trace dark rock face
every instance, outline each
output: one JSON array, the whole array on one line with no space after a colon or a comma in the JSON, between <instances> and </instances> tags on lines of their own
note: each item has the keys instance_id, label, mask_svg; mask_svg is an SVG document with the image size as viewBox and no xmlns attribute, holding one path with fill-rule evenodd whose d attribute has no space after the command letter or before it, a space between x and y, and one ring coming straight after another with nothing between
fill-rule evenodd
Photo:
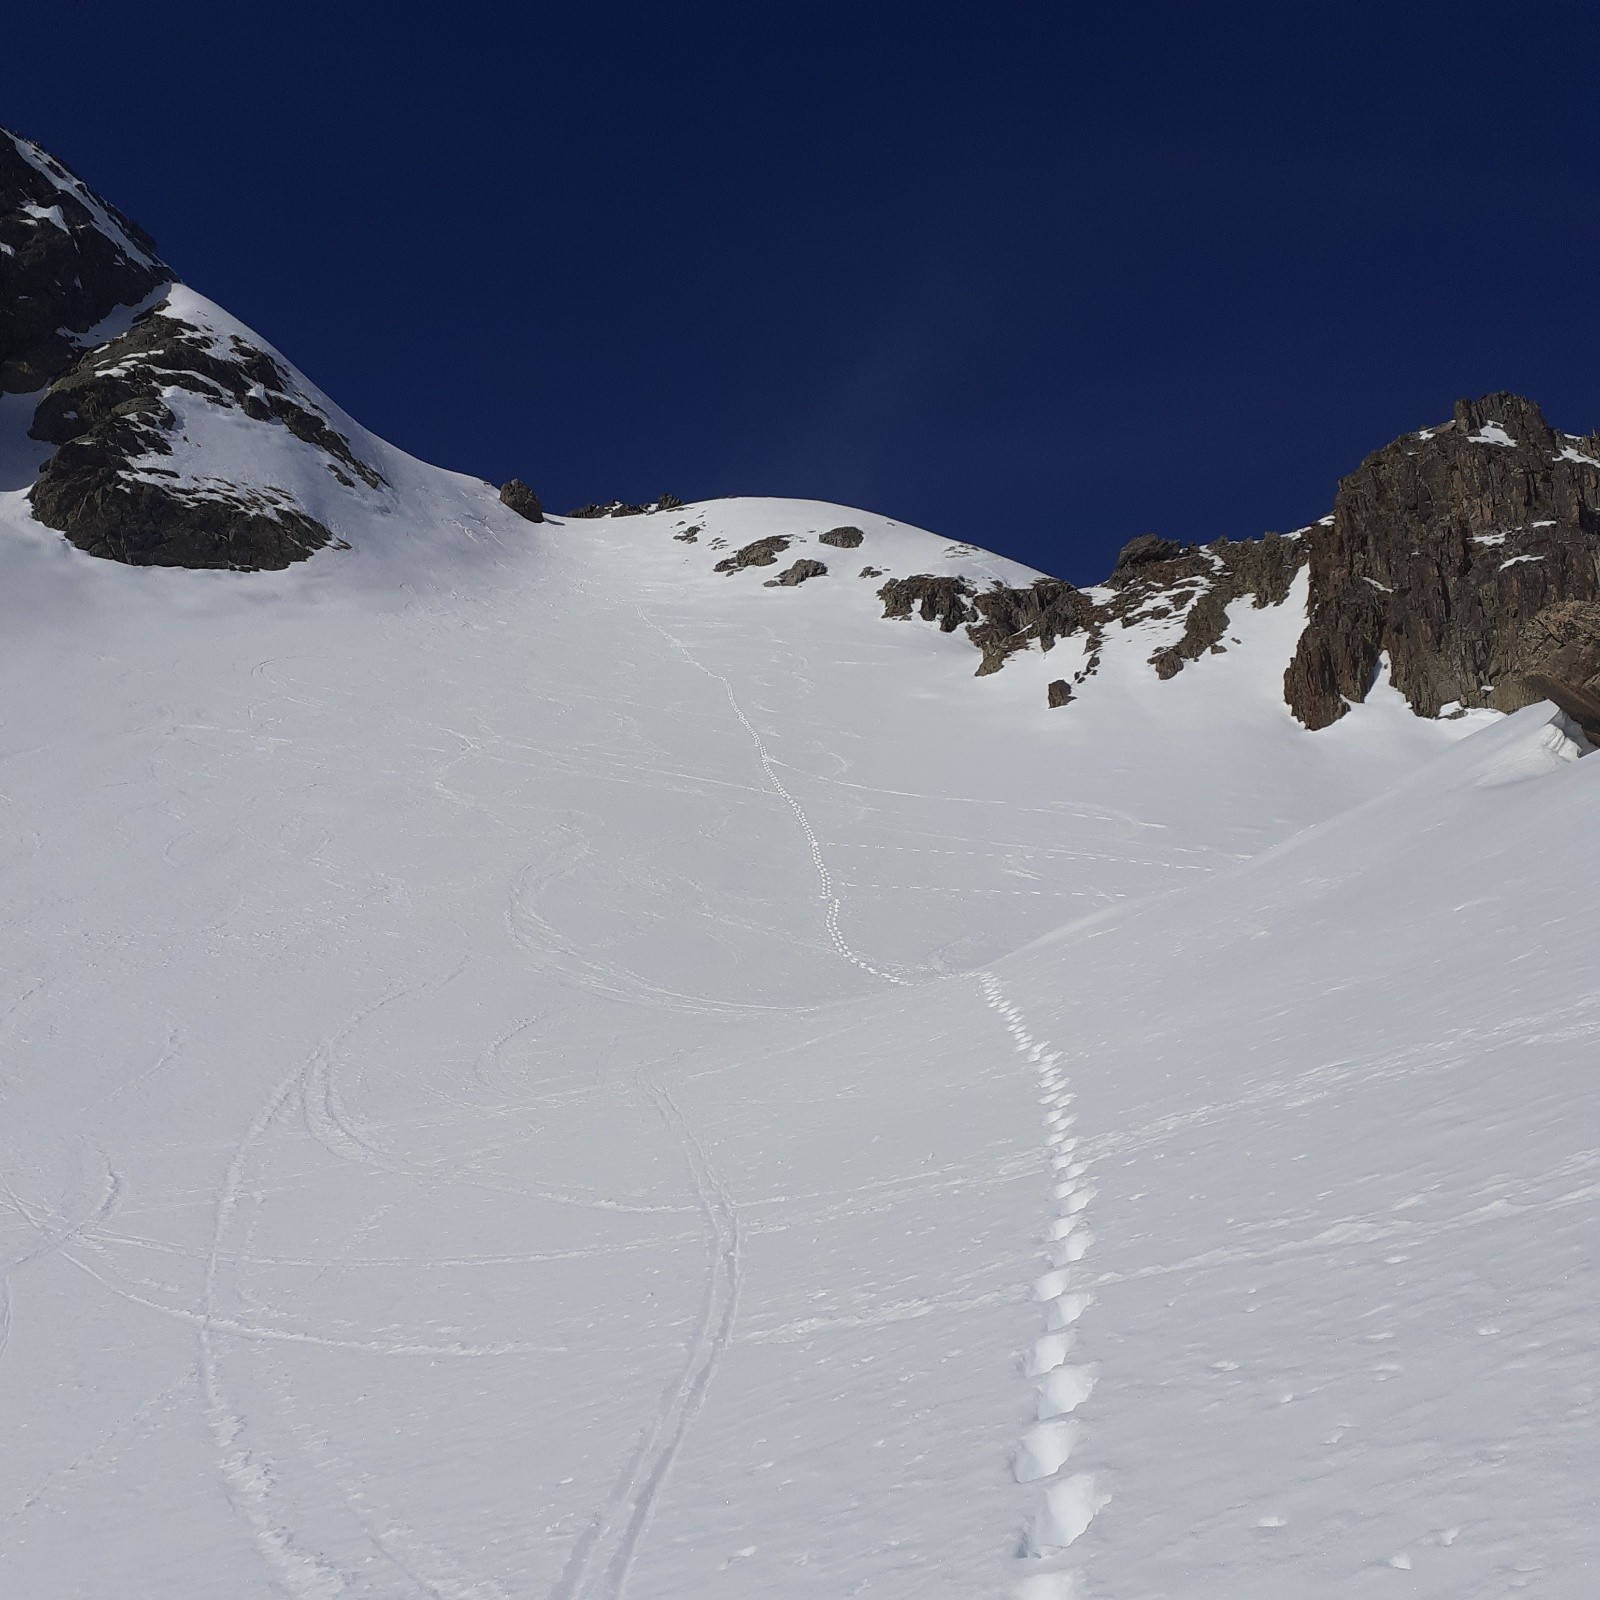
<instances>
[{"instance_id":1,"label":"dark rock face","mask_svg":"<svg viewBox=\"0 0 1600 1600\"><path fill-rule=\"evenodd\" d=\"M983 659L975 674L981 676L1000 670L1008 656L1037 642L1042 650L1049 651L1057 641L1091 624L1094 608L1088 597L1069 583L1043 577L1027 588L1013 588L998 584L973 596L972 605L981 620L968 626L968 635L981 651Z\"/></svg>"},{"instance_id":2,"label":"dark rock face","mask_svg":"<svg viewBox=\"0 0 1600 1600\"><path fill-rule=\"evenodd\" d=\"M1065 679L1056 679L1047 684L1047 706L1052 709L1067 705L1073 697L1072 686Z\"/></svg>"},{"instance_id":3,"label":"dark rock face","mask_svg":"<svg viewBox=\"0 0 1600 1600\"><path fill-rule=\"evenodd\" d=\"M877 567L869 565L863 568L859 574L859 577L864 579L873 578L884 575L887 569Z\"/></svg>"},{"instance_id":4,"label":"dark rock face","mask_svg":"<svg viewBox=\"0 0 1600 1600\"><path fill-rule=\"evenodd\" d=\"M716 563L714 571L731 574L752 566L769 566L775 564L778 555L787 549L792 541L788 536L777 535L757 540L741 548L732 555Z\"/></svg>"},{"instance_id":5,"label":"dark rock face","mask_svg":"<svg viewBox=\"0 0 1600 1600\"><path fill-rule=\"evenodd\" d=\"M920 574L901 579L893 579L878 590L878 596L884 603L884 618L911 618L914 609L924 622L938 622L942 632L951 632L975 616L968 602L976 592L973 585L959 577Z\"/></svg>"},{"instance_id":6,"label":"dark rock face","mask_svg":"<svg viewBox=\"0 0 1600 1600\"><path fill-rule=\"evenodd\" d=\"M1185 551L1176 559L1144 566L1131 583L1125 582L1109 610L1126 626L1142 618L1159 616L1165 595L1175 609L1188 599L1184 633L1177 642L1150 657L1158 677L1167 680L1205 653L1223 653L1229 607L1249 595L1255 610L1284 603L1295 576L1308 560L1308 547L1303 536L1269 534L1258 540L1233 541L1224 539ZM1119 610L1131 600L1135 601L1134 610ZM1157 585L1153 600L1145 586Z\"/></svg>"},{"instance_id":7,"label":"dark rock face","mask_svg":"<svg viewBox=\"0 0 1600 1600\"><path fill-rule=\"evenodd\" d=\"M1495 710L1510 711L1550 696L1548 685L1560 682L1581 690L1600 690L1600 601L1561 601L1543 609L1522 624L1514 649L1509 672L1496 686L1490 702Z\"/></svg>"},{"instance_id":8,"label":"dark rock face","mask_svg":"<svg viewBox=\"0 0 1600 1600\"><path fill-rule=\"evenodd\" d=\"M858 548L864 541L863 531L852 526L840 526L824 532L818 536L819 543L837 548L848 549Z\"/></svg>"},{"instance_id":9,"label":"dark rock face","mask_svg":"<svg viewBox=\"0 0 1600 1600\"><path fill-rule=\"evenodd\" d=\"M265 428L280 427L322 454L327 472L344 488L381 486L382 475L362 460L271 355L233 334L226 339L161 310L143 315L128 333L85 355L47 390L35 412L32 435L61 447L42 469L30 494L35 516L90 554L133 564L248 570L281 568L332 542L332 533L284 489L185 474L167 465L181 427L163 391L182 390L207 407L237 411Z\"/></svg>"},{"instance_id":10,"label":"dark rock face","mask_svg":"<svg viewBox=\"0 0 1600 1600\"><path fill-rule=\"evenodd\" d=\"M826 575L828 569L822 562L811 559L802 559L795 562L775 579L767 580L764 587L792 587L800 585L811 578Z\"/></svg>"},{"instance_id":11,"label":"dark rock face","mask_svg":"<svg viewBox=\"0 0 1600 1600\"><path fill-rule=\"evenodd\" d=\"M1332 520L1311 530L1311 617L1284 682L1288 705L1309 728L1325 727L1368 693L1382 652L1388 652L1393 682L1420 715L1435 716L1444 705L1480 706L1515 701L1526 626L1558 602L1600 600L1600 434L1580 438L1555 432L1530 400L1502 393L1457 404L1452 422L1403 437L1369 457L1340 484Z\"/></svg>"},{"instance_id":12,"label":"dark rock face","mask_svg":"<svg viewBox=\"0 0 1600 1600\"><path fill-rule=\"evenodd\" d=\"M531 522L538 523L544 520L543 507L537 494L521 479L513 478L500 487L499 499L510 509Z\"/></svg>"},{"instance_id":13,"label":"dark rock face","mask_svg":"<svg viewBox=\"0 0 1600 1600\"><path fill-rule=\"evenodd\" d=\"M1543 698L1550 700L1578 726L1592 744L1600 746L1600 690L1592 686L1582 687L1537 673L1528 675L1527 683Z\"/></svg>"},{"instance_id":14,"label":"dark rock face","mask_svg":"<svg viewBox=\"0 0 1600 1600\"><path fill-rule=\"evenodd\" d=\"M85 336L119 307L137 305L175 279L143 232L99 198L61 164L27 141L0 129L0 393L35 391L68 369L77 358Z\"/></svg>"}]
</instances>

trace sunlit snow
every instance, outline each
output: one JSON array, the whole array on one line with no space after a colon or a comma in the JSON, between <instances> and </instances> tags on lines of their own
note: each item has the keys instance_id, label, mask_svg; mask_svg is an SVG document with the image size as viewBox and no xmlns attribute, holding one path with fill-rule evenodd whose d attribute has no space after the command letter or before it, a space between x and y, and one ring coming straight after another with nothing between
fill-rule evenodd
<instances>
[{"instance_id":1,"label":"sunlit snow","mask_svg":"<svg viewBox=\"0 0 1600 1600\"><path fill-rule=\"evenodd\" d=\"M1232 608L1228 649L1161 683L1147 663L1182 618L1111 632L1102 666L1069 708L1047 710L1044 685L1083 663L1073 640L979 680L972 646L919 622L885 621L864 566L1026 580L1018 565L860 512L802 501L726 500L643 517L526 524L481 483L410 462L327 409L393 487L318 505L349 546L273 575L133 569L85 557L28 517L26 412L8 402L0 525L0 890L0 1267L0 1594L33 1597L496 1597L1183 1596L1588 1596L1600 1554L1597 1358L1596 763L1546 707L1424 721L1388 688L1318 735L1292 721L1280 688L1306 604ZM779 531L830 570L798 589L711 571L719 552ZM281 439L251 468L268 484L306 465ZM838 522L865 530L858 551L816 544Z\"/></svg>"}]
</instances>

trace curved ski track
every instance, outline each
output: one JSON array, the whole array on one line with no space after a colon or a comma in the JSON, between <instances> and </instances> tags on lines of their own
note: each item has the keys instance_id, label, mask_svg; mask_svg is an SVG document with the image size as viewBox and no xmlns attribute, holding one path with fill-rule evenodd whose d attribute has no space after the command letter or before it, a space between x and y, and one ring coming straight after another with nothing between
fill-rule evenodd
<instances>
[{"instance_id":1,"label":"curved ski track","mask_svg":"<svg viewBox=\"0 0 1600 1600\"><path fill-rule=\"evenodd\" d=\"M806 839L819 882L825 909L825 925L836 952L845 960L872 976L891 984L905 985L908 981L899 975L876 967L855 951L845 938L840 927L840 900L837 895L817 837L803 808L778 777L775 763L758 731L740 706L730 681L698 660L682 642L652 619L642 608L636 608L640 619L670 644L689 664L721 686L731 709L752 742L770 787L791 809Z\"/></svg>"},{"instance_id":2,"label":"curved ski track","mask_svg":"<svg viewBox=\"0 0 1600 1600\"><path fill-rule=\"evenodd\" d=\"M684 1367L663 1394L655 1412L609 1495L575 1545L549 1600L621 1600L631 1567L675 1457L706 1396L714 1371L731 1340L743 1274L741 1227L737 1209L674 1100L663 1084L645 1085L664 1122L680 1137L689 1173L707 1221L710 1270L699 1322Z\"/></svg>"}]
</instances>

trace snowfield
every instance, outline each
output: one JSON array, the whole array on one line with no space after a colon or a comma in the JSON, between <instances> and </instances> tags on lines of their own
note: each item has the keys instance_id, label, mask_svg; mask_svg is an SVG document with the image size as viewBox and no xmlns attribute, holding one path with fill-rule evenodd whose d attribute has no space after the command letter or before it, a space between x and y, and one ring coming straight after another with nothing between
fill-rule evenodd
<instances>
[{"instance_id":1,"label":"snowfield","mask_svg":"<svg viewBox=\"0 0 1600 1600\"><path fill-rule=\"evenodd\" d=\"M617 520L521 522L481 483L409 461L320 401L391 487L318 507L349 547L273 575L133 569L85 557L28 516L26 410L8 401L0 450L0 895L0 1594L33 1600L792 1597L1588 1597L1600 1591L1597 862L1600 768L1547 707L1427 724L1384 691L1322 734L1300 729L1280 696L1304 607L1233 608L1228 649L1160 683L1145 661L1182 623L1126 629L1071 707L1047 710L1044 684L1079 665L1072 640L978 680L972 646L920 622L886 622L862 566L1027 580L1025 568L879 517L801 501L728 500ZM797 538L776 567L714 574L718 557L773 532ZM797 589L762 585L798 556L830 568ZM816 544L837 523L865 530L859 550Z\"/></svg>"}]
</instances>

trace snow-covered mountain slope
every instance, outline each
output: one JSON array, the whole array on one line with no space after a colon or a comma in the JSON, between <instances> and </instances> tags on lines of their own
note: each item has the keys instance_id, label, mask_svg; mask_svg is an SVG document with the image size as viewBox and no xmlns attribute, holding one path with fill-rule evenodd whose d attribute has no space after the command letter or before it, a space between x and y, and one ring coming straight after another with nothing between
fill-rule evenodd
<instances>
[{"instance_id":1,"label":"snow-covered mountain slope","mask_svg":"<svg viewBox=\"0 0 1600 1600\"><path fill-rule=\"evenodd\" d=\"M29 491L52 446L29 435L40 393L0 396L0 896L0 1593L34 1600L247 1597L993 1596L1588 1595L1594 1575L1595 1139L1592 826L1600 768L1546 707L1424 721L1382 683L1324 732L1307 733L1282 698L1308 604L1303 570L1278 606L1230 600L1221 637L1163 681L1149 663L1185 635L1186 611L1151 601L980 677L963 633L883 616L882 584L924 574L1025 588L1038 575L984 552L836 505L732 499L632 516L524 521L487 484L417 463L366 432L246 329L183 288L165 301L184 322L270 358L280 387L163 394L190 482L286 492L332 536L308 561L251 574L97 560L37 520ZM329 471L317 417L379 481ZM772 563L718 571L740 549L782 539ZM1100 655L1064 708L1045 694ZM828 571L769 587L802 560Z\"/></svg>"}]
</instances>

